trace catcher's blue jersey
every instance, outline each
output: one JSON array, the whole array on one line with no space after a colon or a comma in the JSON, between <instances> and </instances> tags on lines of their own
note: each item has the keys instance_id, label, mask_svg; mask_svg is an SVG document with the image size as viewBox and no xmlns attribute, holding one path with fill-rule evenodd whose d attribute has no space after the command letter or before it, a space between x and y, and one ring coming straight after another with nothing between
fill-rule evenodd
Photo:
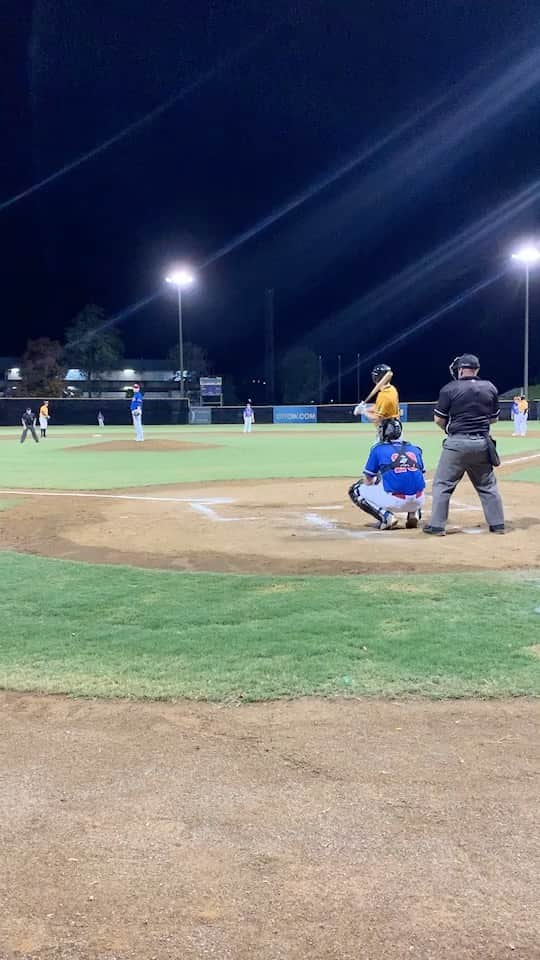
<instances>
[{"instance_id":1,"label":"catcher's blue jersey","mask_svg":"<svg viewBox=\"0 0 540 960\"><path fill-rule=\"evenodd\" d=\"M384 490L394 494L415 495L425 489L424 468L422 449L412 443L398 441L375 444L371 450L363 472L368 476L376 476L381 475L381 480Z\"/></svg>"}]
</instances>

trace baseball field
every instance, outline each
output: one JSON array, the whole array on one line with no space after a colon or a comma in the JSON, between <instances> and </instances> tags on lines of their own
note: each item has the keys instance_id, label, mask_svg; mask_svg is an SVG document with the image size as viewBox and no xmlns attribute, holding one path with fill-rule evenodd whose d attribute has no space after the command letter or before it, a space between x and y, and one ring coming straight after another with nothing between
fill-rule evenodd
<instances>
[{"instance_id":1,"label":"baseball field","mask_svg":"<svg viewBox=\"0 0 540 960\"><path fill-rule=\"evenodd\" d=\"M3 607L0 637L2 846L8 866L0 875L0 958L8 960L229 960L355 960L539 958L540 833L537 826L540 767L540 427L532 422L527 439L512 438L510 423L495 428L503 466L497 471L507 512L507 536L489 535L472 488L464 481L454 497L447 538L431 538L413 530L378 531L348 500L347 487L359 476L374 435L370 426L257 427L248 437L237 427L147 427L145 443L136 445L130 428L51 428L46 441L18 443L18 430L1 431L0 556ZM437 461L442 436L432 424L409 424L404 435L422 447L430 474Z\"/></svg>"}]
</instances>

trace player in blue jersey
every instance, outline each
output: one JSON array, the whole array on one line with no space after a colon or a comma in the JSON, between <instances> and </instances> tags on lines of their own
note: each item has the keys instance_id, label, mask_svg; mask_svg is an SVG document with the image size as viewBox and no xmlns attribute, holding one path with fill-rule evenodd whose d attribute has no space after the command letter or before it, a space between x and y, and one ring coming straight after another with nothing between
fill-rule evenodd
<instances>
[{"instance_id":1,"label":"player in blue jersey","mask_svg":"<svg viewBox=\"0 0 540 960\"><path fill-rule=\"evenodd\" d=\"M364 478L353 484L349 490L349 495L354 504L377 520L380 530L392 530L399 524L394 512L403 512L407 514L406 525L408 529L417 528L425 498L425 485L423 456L420 448L411 443L401 440L402 424L396 417L382 421L378 428L379 442L372 447L364 469Z\"/></svg>"},{"instance_id":2,"label":"player in blue jersey","mask_svg":"<svg viewBox=\"0 0 540 960\"><path fill-rule=\"evenodd\" d=\"M136 441L141 443L144 439L143 426L143 396L141 392L139 383L135 383L133 386L133 394L131 402L131 412L135 433Z\"/></svg>"},{"instance_id":3,"label":"player in blue jersey","mask_svg":"<svg viewBox=\"0 0 540 960\"><path fill-rule=\"evenodd\" d=\"M243 412L244 433L249 433L252 431L252 427L255 422L255 416L254 411L251 405L251 400L248 400L247 404Z\"/></svg>"}]
</instances>

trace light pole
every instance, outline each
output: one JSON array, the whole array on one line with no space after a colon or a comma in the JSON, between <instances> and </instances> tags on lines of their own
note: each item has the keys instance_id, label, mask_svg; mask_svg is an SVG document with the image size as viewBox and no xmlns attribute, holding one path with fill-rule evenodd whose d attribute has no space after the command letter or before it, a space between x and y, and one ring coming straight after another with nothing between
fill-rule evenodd
<instances>
[{"instance_id":1,"label":"light pole","mask_svg":"<svg viewBox=\"0 0 540 960\"><path fill-rule=\"evenodd\" d=\"M184 355L183 332L182 295L182 290L195 282L195 275L188 269L184 267L173 270L166 278L166 282L177 288L178 302L179 349L180 377L180 397L184 398L185 394L184 385Z\"/></svg>"},{"instance_id":2,"label":"light pole","mask_svg":"<svg viewBox=\"0 0 540 960\"><path fill-rule=\"evenodd\" d=\"M525 299L524 322L524 345L523 368L523 395L528 399L529 381L529 290L530 271L531 267L535 266L540 258L540 250L535 246L530 244L520 248L519 250L512 254L512 259L517 261L524 265L525 269Z\"/></svg>"},{"instance_id":3,"label":"light pole","mask_svg":"<svg viewBox=\"0 0 540 960\"><path fill-rule=\"evenodd\" d=\"M357 353L356 360L356 382L357 380L356 386L357 390L356 390L358 399L360 396L360 355L361 354Z\"/></svg>"},{"instance_id":4,"label":"light pole","mask_svg":"<svg viewBox=\"0 0 540 960\"><path fill-rule=\"evenodd\" d=\"M319 367L319 404L322 405L323 401L323 397L322 382L323 378L322 369L322 355L318 355Z\"/></svg>"},{"instance_id":5,"label":"light pole","mask_svg":"<svg viewBox=\"0 0 540 960\"><path fill-rule=\"evenodd\" d=\"M341 354L338 354L337 358L338 360L338 403L341 403L341 396L342 398L341 389Z\"/></svg>"}]
</instances>

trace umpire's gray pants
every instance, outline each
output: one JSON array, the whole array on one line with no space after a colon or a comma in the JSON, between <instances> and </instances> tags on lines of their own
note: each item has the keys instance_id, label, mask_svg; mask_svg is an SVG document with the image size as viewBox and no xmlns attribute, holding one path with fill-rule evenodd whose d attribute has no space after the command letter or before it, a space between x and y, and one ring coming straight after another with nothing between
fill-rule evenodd
<instances>
[{"instance_id":1,"label":"umpire's gray pants","mask_svg":"<svg viewBox=\"0 0 540 960\"><path fill-rule=\"evenodd\" d=\"M433 527L444 528L447 523L450 499L457 485L466 473L478 494L481 502L487 524L491 526L504 524L504 516L502 500L500 496L494 471L489 459L487 440L482 437L470 437L463 434L447 437L443 443L443 448L432 486L432 513L430 522Z\"/></svg>"},{"instance_id":2,"label":"umpire's gray pants","mask_svg":"<svg viewBox=\"0 0 540 960\"><path fill-rule=\"evenodd\" d=\"M33 426L29 427L24 427L22 431L20 442L21 444L25 442L28 433L30 432L35 442L38 443L39 441L34 427Z\"/></svg>"}]
</instances>

